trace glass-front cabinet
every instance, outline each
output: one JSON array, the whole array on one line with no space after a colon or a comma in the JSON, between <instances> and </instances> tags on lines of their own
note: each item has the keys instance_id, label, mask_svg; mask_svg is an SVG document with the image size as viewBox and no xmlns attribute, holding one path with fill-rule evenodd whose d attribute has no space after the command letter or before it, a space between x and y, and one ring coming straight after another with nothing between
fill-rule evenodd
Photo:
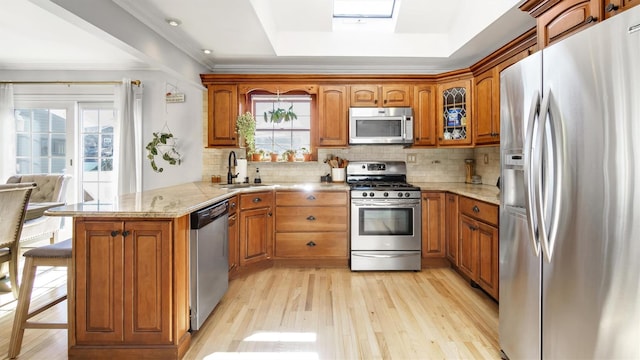
<instances>
[{"instance_id":1,"label":"glass-front cabinet","mask_svg":"<svg viewBox=\"0 0 640 360\"><path fill-rule=\"evenodd\" d=\"M472 128L471 121L472 117L471 98L471 78L464 80L459 80L440 84L438 88L438 113L437 111L438 143L441 147L449 145L453 146L472 145Z\"/></svg>"}]
</instances>

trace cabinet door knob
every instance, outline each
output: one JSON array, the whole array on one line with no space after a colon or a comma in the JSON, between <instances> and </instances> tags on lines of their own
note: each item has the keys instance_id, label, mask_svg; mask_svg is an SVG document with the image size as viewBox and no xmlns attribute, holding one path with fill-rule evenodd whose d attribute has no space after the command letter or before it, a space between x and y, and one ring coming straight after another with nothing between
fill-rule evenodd
<instances>
[{"instance_id":1,"label":"cabinet door knob","mask_svg":"<svg viewBox=\"0 0 640 360\"><path fill-rule=\"evenodd\" d=\"M316 243L312 241L309 241L306 245L310 247L312 247L316 246Z\"/></svg>"},{"instance_id":2,"label":"cabinet door knob","mask_svg":"<svg viewBox=\"0 0 640 360\"><path fill-rule=\"evenodd\" d=\"M231 208L235 208L236 207L236 203L234 202L235 203L231 203L230 206Z\"/></svg>"},{"instance_id":3,"label":"cabinet door knob","mask_svg":"<svg viewBox=\"0 0 640 360\"><path fill-rule=\"evenodd\" d=\"M306 220L313 221L317 220L316 219L313 215L311 215L307 217Z\"/></svg>"},{"instance_id":4,"label":"cabinet door knob","mask_svg":"<svg viewBox=\"0 0 640 360\"><path fill-rule=\"evenodd\" d=\"M597 17L595 17L591 15L587 17L585 21L586 24L592 23L597 21L598 20Z\"/></svg>"},{"instance_id":5,"label":"cabinet door knob","mask_svg":"<svg viewBox=\"0 0 640 360\"><path fill-rule=\"evenodd\" d=\"M312 195L309 195L306 199L311 201L316 200L316 197Z\"/></svg>"},{"instance_id":6,"label":"cabinet door knob","mask_svg":"<svg viewBox=\"0 0 640 360\"><path fill-rule=\"evenodd\" d=\"M129 235L130 233L130 232L126 230L122 232L123 237L125 237Z\"/></svg>"},{"instance_id":7,"label":"cabinet door knob","mask_svg":"<svg viewBox=\"0 0 640 360\"><path fill-rule=\"evenodd\" d=\"M272 212L269 212L268 215L270 217L272 217Z\"/></svg>"},{"instance_id":8,"label":"cabinet door knob","mask_svg":"<svg viewBox=\"0 0 640 360\"><path fill-rule=\"evenodd\" d=\"M617 11L619 8L620 7L612 3L610 3L606 6L605 10L606 12L610 12Z\"/></svg>"},{"instance_id":9,"label":"cabinet door knob","mask_svg":"<svg viewBox=\"0 0 640 360\"><path fill-rule=\"evenodd\" d=\"M251 201L254 203L258 203L262 201L262 199L258 197L255 198Z\"/></svg>"},{"instance_id":10,"label":"cabinet door knob","mask_svg":"<svg viewBox=\"0 0 640 360\"><path fill-rule=\"evenodd\" d=\"M478 206L474 205L474 207L472 209L474 213L478 213L480 212L480 208L479 210Z\"/></svg>"},{"instance_id":11,"label":"cabinet door knob","mask_svg":"<svg viewBox=\"0 0 640 360\"><path fill-rule=\"evenodd\" d=\"M113 231L112 230L110 234L113 238L114 237L120 234L120 231L114 230Z\"/></svg>"}]
</instances>

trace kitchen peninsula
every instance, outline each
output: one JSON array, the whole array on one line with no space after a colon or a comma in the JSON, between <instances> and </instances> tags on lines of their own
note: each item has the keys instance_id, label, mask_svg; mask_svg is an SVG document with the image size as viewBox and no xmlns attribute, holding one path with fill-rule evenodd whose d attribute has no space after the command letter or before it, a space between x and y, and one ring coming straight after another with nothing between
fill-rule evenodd
<instances>
[{"instance_id":1,"label":"kitchen peninsula","mask_svg":"<svg viewBox=\"0 0 640 360\"><path fill-rule=\"evenodd\" d=\"M189 316L189 213L246 192L292 191L348 191L346 184L286 184L255 186L232 189L205 182L196 182L120 196L110 203L92 202L69 205L48 210L46 214L52 216L69 216L74 218L73 252L75 279L75 313L69 315L69 358L95 358L134 357L161 359L178 359L183 357L190 345ZM480 200L497 200L495 187L441 183L419 184L429 191L452 191L467 196L477 193Z\"/></svg>"}]
</instances>

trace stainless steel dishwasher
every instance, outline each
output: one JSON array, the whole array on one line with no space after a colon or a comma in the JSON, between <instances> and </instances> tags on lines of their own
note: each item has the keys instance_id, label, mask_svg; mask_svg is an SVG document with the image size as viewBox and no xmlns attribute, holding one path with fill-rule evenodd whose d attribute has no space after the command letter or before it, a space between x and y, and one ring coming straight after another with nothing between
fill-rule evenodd
<instances>
[{"instance_id":1,"label":"stainless steel dishwasher","mask_svg":"<svg viewBox=\"0 0 640 360\"><path fill-rule=\"evenodd\" d=\"M228 289L228 201L224 201L192 213L190 219L191 223L190 240L190 320L191 330L198 330L213 310Z\"/></svg>"}]
</instances>

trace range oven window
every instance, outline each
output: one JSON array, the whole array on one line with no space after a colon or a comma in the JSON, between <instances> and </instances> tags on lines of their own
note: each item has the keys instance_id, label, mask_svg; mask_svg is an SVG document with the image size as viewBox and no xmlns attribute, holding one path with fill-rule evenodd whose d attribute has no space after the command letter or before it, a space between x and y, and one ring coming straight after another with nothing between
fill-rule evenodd
<instances>
[{"instance_id":1,"label":"range oven window","mask_svg":"<svg viewBox=\"0 0 640 360\"><path fill-rule=\"evenodd\" d=\"M413 208L359 208L359 235L363 236L370 235L402 235L409 236L413 235Z\"/></svg>"}]
</instances>

